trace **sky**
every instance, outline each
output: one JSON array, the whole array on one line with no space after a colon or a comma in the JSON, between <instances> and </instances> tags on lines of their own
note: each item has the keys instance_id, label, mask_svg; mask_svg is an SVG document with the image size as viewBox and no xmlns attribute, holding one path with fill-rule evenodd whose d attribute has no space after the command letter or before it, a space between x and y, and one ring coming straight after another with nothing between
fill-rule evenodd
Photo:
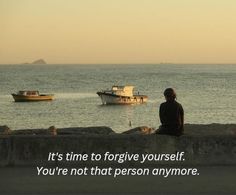
<instances>
[{"instance_id":1,"label":"sky","mask_svg":"<svg viewBox=\"0 0 236 195\"><path fill-rule=\"evenodd\" d=\"M15 64L29 62L42 58L49 63L54 64L70 63L75 64L118 63L122 64L137 63L236 63L236 0L0 0L0 64Z\"/></svg>"}]
</instances>

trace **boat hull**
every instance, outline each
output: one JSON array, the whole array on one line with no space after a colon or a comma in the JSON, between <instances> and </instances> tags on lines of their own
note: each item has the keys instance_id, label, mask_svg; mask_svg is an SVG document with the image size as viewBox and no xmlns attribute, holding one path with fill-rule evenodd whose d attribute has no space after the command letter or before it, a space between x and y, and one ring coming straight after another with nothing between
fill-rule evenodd
<instances>
[{"instance_id":1,"label":"boat hull","mask_svg":"<svg viewBox=\"0 0 236 195\"><path fill-rule=\"evenodd\" d=\"M25 102L40 101L50 101L54 99L54 95L44 94L46 95L33 96L29 96L14 94L12 94L13 98L14 98L15 102Z\"/></svg>"},{"instance_id":2,"label":"boat hull","mask_svg":"<svg viewBox=\"0 0 236 195\"><path fill-rule=\"evenodd\" d=\"M110 94L102 92L97 92L97 93L101 99L102 100L102 104L111 104L115 105L115 104L119 105L123 105L138 104L146 103L148 98L147 96L143 95L135 95L130 97L128 96L119 96L112 94Z\"/></svg>"}]
</instances>

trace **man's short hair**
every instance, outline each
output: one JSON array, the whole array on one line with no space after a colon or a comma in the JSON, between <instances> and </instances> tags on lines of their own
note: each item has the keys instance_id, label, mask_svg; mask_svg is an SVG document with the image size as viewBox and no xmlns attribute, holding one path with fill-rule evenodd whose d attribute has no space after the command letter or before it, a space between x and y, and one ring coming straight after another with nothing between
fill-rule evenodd
<instances>
[{"instance_id":1,"label":"man's short hair","mask_svg":"<svg viewBox=\"0 0 236 195\"><path fill-rule=\"evenodd\" d=\"M176 94L173 88L167 88L166 90L165 88L164 95L164 96L168 98L172 98L175 99L176 98Z\"/></svg>"}]
</instances>

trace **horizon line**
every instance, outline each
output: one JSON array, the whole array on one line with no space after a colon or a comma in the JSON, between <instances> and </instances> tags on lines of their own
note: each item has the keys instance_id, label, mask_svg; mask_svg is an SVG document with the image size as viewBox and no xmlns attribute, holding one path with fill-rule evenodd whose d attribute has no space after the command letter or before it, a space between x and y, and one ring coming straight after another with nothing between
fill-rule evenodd
<instances>
[{"instance_id":1,"label":"horizon line","mask_svg":"<svg viewBox=\"0 0 236 195\"><path fill-rule=\"evenodd\" d=\"M51 63L41 64L23 63L0 63L0 65L236 65L236 62L232 63L192 63L194 62L188 63L170 63L160 62L158 63Z\"/></svg>"}]
</instances>

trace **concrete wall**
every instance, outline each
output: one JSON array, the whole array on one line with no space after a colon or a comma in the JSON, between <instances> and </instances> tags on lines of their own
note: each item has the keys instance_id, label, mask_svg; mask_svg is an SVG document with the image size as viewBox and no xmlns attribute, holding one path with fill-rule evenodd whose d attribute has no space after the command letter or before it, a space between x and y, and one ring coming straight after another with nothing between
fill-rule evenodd
<instances>
[{"instance_id":1,"label":"concrete wall","mask_svg":"<svg viewBox=\"0 0 236 195\"><path fill-rule=\"evenodd\" d=\"M42 164L47 164L48 152L60 152L64 153L68 152L81 153L103 153L107 151L114 153L122 153L126 152L135 153L174 153L178 151L184 151L186 160L181 164L220 165L236 165L236 135L207 135L203 136L195 135L186 135L179 137L175 137L163 135L157 135L153 134L149 135L129 135L115 134L113 135L60 135L56 136L44 135L8 135L0 137L0 166L11 166L26 165L32 166Z\"/></svg>"}]
</instances>

